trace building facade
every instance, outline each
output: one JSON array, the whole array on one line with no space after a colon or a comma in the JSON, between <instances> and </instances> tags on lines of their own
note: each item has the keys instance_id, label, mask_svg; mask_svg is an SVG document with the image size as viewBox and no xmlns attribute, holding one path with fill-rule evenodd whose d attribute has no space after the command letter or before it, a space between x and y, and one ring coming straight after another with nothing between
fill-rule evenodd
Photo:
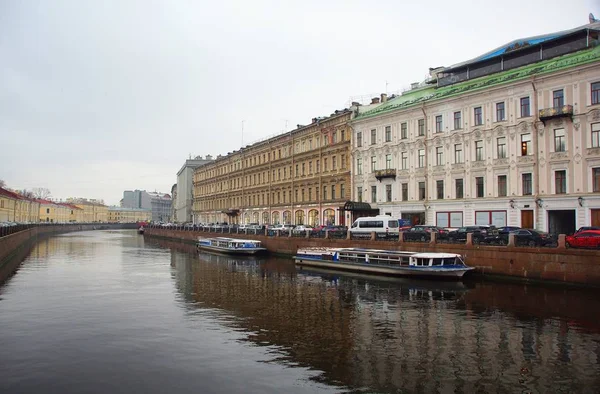
<instances>
[{"instance_id":1,"label":"building facade","mask_svg":"<svg viewBox=\"0 0 600 394\"><path fill-rule=\"evenodd\" d=\"M177 178L176 191L172 191L173 199L174 221L181 223L194 221L192 212L193 204L193 175L196 168L213 161L212 155L208 155L204 158L201 156L197 156L193 159L186 160L184 164L177 174Z\"/></svg>"},{"instance_id":2,"label":"building facade","mask_svg":"<svg viewBox=\"0 0 600 394\"><path fill-rule=\"evenodd\" d=\"M146 210L150 210L152 213L152 221L159 222L170 222L172 219L172 200L169 194L157 192L148 192L144 190L136 190L134 191L124 191L120 206L127 208L133 208Z\"/></svg>"},{"instance_id":3,"label":"building facade","mask_svg":"<svg viewBox=\"0 0 600 394\"><path fill-rule=\"evenodd\" d=\"M0 187L0 222L34 223L37 223L39 219L39 201L32 198L29 198L15 192Z\"/></svg>"},{"instance_id":4,"label":"building facade","mask_svg":"<svg viewBox=\"0 0 600 394\"><path fill-rule=\"evenodd\" d=\"M82 217L81 221L85 223L104 223L108 222L108 207L103 202L94 199L76 198L67 199L67 203L81 209L82 213L81 212Z\"/></svg>"},{"instance_id":5,"label":"building facade","mask_svg":"<svg viewBox=\"0 0 600 394\"><path fill-rule=\"evenodd\" d=\"M346 109L338 111L326 118L314 118L309 126L299 126L292 131L246 147L225 156L218 156L215 161L198 167L194 173L194 201L193 218L195 223L213 223L217 222L273 224L346 224L346 217L340 210L350 195L350 129L348 124L353 111Z\"/></svg>"},{"instance_id":6,"label":"building facade","mask_svg":"<svg viewBox=\"0 0 600 394\"><path fill-rule=\"evenodd\" d=\"M412 89L372 110L359 114L353 121L353 198L357 201L367 201L381 213L408 219L413 222L449 227L480 224L513 225L567 234L584 225L600 225L600 23L596 22L572 30L515 41L473 60L451 67L430 70L430 79L413 85Z\"/></svg>"},{"instance_id":7,"label":"building facade","mask_svg":"<svg viewBox=\"0 0 600 394\"><path fill-rule=\"evenodd\" d=\"M108 206L108 221L112 223L128 223L149 222L152 217L152 211L150 210L134 208L128 208L112 206Z\"/></svg>"}]
</instances>

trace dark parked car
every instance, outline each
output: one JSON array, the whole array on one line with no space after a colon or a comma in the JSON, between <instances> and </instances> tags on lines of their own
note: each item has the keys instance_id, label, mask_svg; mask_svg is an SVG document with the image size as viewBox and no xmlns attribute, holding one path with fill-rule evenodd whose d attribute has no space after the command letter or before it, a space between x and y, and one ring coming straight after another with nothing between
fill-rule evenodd
<instances>
[{"instance_id":1,"label":"dark parked car","mask_svg":"<svg viewBox=\"0 0 600 394\"><path fill-rule=\"evenodd\" d=\"M347 235L348 228L346 226L336 225L320 225L312 229L312 234L319 234L320 236L324 236L326 231L328 232L330 236L335 237L339 237Z\"/></svg>"},{"instance_id":2,"label":"dark parked car","mask_svg":"<svg viewBox=\"0 0 600 394\"><path fill-rule=\"evenodd\" d=\"M571 236L566 237L566 247L583 248L600 248L600 230L585 230L583 231L579 231L575 234Z\"/></svg>"},{"instance_id":3,"label":"dark parked car","mask_svg":"<svg viewBox=\"0 0 600 394\"><path fill-rule=\"evenodd\" d=\"M548 233L532 229L521 229L513 232L515 239L515 244L518 246L528 246L530 247L547 246L555 245L557 241L556 237Z\"/></svg>"},{"instance_id":4,"label":"dark parked car","mask_svg":"<svg viewBox=\"0 0 600 394\"><path fill-rule=\"evenodd\" d=\"M438 239L443 239L447 238L449 231L445 228L436 226L426 225L416 225L405 231L404 232L404 241L416 241L425 242L431 240L431 233L434 232L438 234Z\"/></svg>"},{"instance_id":5,"label":"dark parked car","mask_svg":"<svg viewBox=\"0 0 600 394\"><path fill-rule=\"evenodd\" d=\"M498 234L492 234L485 237L482 243L492 244L507 245L509 240L509 233L521 229L520 227L514 226L505 226L497 228Z\"/></svg>"},{"instance_id":6,"label":"dark parked car","mask_svg":"<svg viewBox=\"0 0 600 394\"><path fill-rule=\"evenodd\" d=\"M477 244L485 241L486 238L492 236L498 236L498 231L495 226L485 225L477 225L475 226L470 226L460 227L459 229L449 232L448 237L449 240L458 242L459 241L466 241L468 232L472 234L473 243Z\"/></svg>"}]
</instances>

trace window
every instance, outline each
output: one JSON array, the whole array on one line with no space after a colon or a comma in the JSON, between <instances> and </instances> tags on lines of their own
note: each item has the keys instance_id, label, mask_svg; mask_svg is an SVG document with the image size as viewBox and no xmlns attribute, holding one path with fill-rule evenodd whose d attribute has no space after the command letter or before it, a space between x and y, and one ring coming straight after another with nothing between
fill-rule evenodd
<instances>
[{"instance_id":1,"label":"window","mask_svg":"<svg viewBox=\"0 0 600 394\"><path fill-rule=\"evenodd\" d=\"M507 176L505 175L502 175L498 176L498 195L499 197L503 197L507 196Z\"/></svg>"},{"instance_id":2,"label":"window","mask_svg":"<svg viewBox=\"0 0 600 394\"><path fill-rule=\"evenodd\" d=\"M408 123L405 122L401 123L401 139L407 139L407 124Z\"/></svg>"},{"instance_id":3,"label":"window","mask_svg":"<svg viewBox=\"0 0 600 394\"><path fill-rule=\"evenodd\" d=\"M362 160L361 158L357 158L357 175L362 175Z\"/></svg>"},{"instance_id":4,"label":"window","mask_svg":"<svg viewBox=\"0 0 600 394\"><path fill-rule=\"evenodd\" d=\"M299 175L299 166L297 163L295 166L295 176L298 177Z\"/></svg>"},{"instance_id":5,"label":"window","mask_svg":"<svg viewBox=\"0 0 600 394\"><path fill-rule=\"evenodd\" d=\"M391 126L386 126L385 129L385 142L391 142L392 139L391 134Z\"/></svg>"},{"instance_id":6,"label":"window","mask_svg":"<svg viewBox=\"0 0 600 394\"><path fill-rule=\"evenodd\" d=\"M356 146L358 147L362 147L362 132L358 132L357 135L356 142Z\"/></svg>"},{"instance_id":7,"label":"window","mask_svg":"<svg viewBox=\"0 0 600 394\"><path fill-rule=\"evenodd\" d=\"M444 181L442 180L437 180L436 183L437 199L442 200L440 199L444 199Z\"/></svg>"},{"instance_id":8,"label":"window","mask_svg":"<svg viewBox=\"0 0 600 394\"><path fill-rule=\"evenodd\" d=\"M531 138L531 134L524 134L522 135L521 136L521 156L525 156L533 154Z\"/></svg>"},{"instance_id":9,"label":"window","mask_svg":"<svg viewBox=\"0 0 600 394\"><path fill-rule=\"evenodd\" d=\"M346 167L346 157L343 153L341 156L340 165L342 169L345 169Z\"/></svg>"},{"instance_id":10,"label":"window","mask_svg":"<svg viewBox=\"0 0 600 394\"><path fill-rule=\"evenodd\" d=\"M375 172L376 168L376 156L371 156L371 172Z\"/></svg>"},{"instance_id":11,"label":"window","mask_svg":"<svg viewBox=\"0 0 600 394\"><path fill-rule=\"evenodd\" d=\"M308 191L308 201L312 201L312 188L309 188Z\"/></svg>"},{"instance_id":12,"label":"window","mask_svg":"<svg viewBox=\"0 0 600 394\"><path fill-rule=\"evenodd\" d=\"M425 151L424 149L420 149L418 152L418 166L419 168L423 168L424 167L425 155Z\"/></svg>"},{"instance_id":13,"label":"window","mask_svg":"<svg viewBox=\"0 0 600 394\"><path fill-rule=\"evenodd\" d=\"M316 173L319 173L320 171L320 161L318 160L316 160Z\"/></svg>"},{"instance_id":14,"label":"window","mask_svg":"<svg viewBox=\"0 0 600 394\"><path fill-rule=\"evenodd\" d=\"M484 177L477 177L475 178L476 182L476 196L477 198L481 198L484 197Z\"/></svg>"},{"instance_id":15,"label":"window","mask_svg":"<svg viewBox=\"0 0 600 394\"><path fill-rule=\"evenodd\" d=\"M419 119L418 122L418 136L424 136L425 134L425 120L423 119Z\"/></svg>"},{"instance_id":16,"label":"window","mask_svg":"<svg viewBox=\"0 0 600 394\"><path fill-rule=\"evenodd\" d=\"M500 137L498 138L497 139L497 159L506 158L506 137Z\"/></svg>"},{"instance_id":17,"label":"window","mask_svg":"<svg viewBox=\"0 0 600 394\"><path fill-rule=\"evenodd\" d=\"M477 126L481 125L483 124L482 111L482 107L475 107L474 110L474 125Z\"/></svg>"},{"instance_id":18,"label":"window","mask_svg":"<svg viewBox=\"0 0 600 394\"><path fill-rule=\"evenodd\" d=\"M419 200L425 200L425 193L426 195L425 188L425 182L420 182L418 183L419 195Z\"/></svg>"},{"instance_id":19,"label":"window","mask_svg":"<svg viewBox=\"0 0 600 394\"><path fill-rule=\"evenodd\" d=\"M530 115L530 101L529 97L524 97L520 99L520 116L523 117L529 117Z\"/></svg>"},{"instance_id":20,"label":"window","mask_svg":"<svg viewBox=\"0 0 600 394\"><path fill-rule=\"evenodd\" d=\"M479 140L481 141L475 141L475 159L476 161L480 161L484 160L483 147L483 141Z\"/></svg>"},{"instance_id":21,"label":"window","mask_svg":"<svg viewBox=\"0 0 600 394\"><path fill-rule=\"evenodd\" d=\"M401 155L401 168L404 170L408 169L408 164L407 166L408 158L408 153L406 152L402 152Z\"/></svg>"},{"instance_id":22,"label":"window","mask_svg":"<svg viewBox=\"0 0 600 394\"><path fill-rule=\"evenodd\" d=\"M340 198L344 199L345 197L345 187L343 183L341 184L340 185Z\"/></svg>"},{"instance_id":23,"label":"window","mask_svg":"<svg viewBox=\"0 0 600 394\"><path fill-rule=\"evenodd\" d=\"M497 122L506 120L505 119L505 106L504 102L499 102L501 103L496 103L496 120Z\"/></svg>"},{"instance_id":24,"label":"window","mask_svg":"<svg viewBox=\"0 0 600 394\"><path fill-rule=\"evenodd\" d=\"M329 167L328 166L328 160L329 159L325 158L323 160L323 170L324 172L328 171Z\"/></svg>"},{"instance_id":25,"label":"window","mask_svg":"<svg viewBox=\"0 0 600 394\"><path fill-rule=\"evenodd\" d=\"M437 166L441 166L444 165L443 151L443 147L436 147L436 164Z\"/></svg>"},{"instance_id":26,"label":"window","mask_svg":"<svg viewBox=\"0 0 600 394\"><path fill-rule=\"evenodd\" d=\"M327 186L323 186L323 200L327 200Z\"/></svg>"},{"instance_id":27,"label":"window","mask_svg":"<svg viewBox=\"0 0 600 394\"><path fill-rule=\"evenodd\" d=\"M593 184L593 192L600 192L600 168L592 168L592 174L593 180L592 178Z\"/></svg>"},{"instance_id":28,"label":"window","mask_svg":"<svg viewBox=\"0 0 600 394\"><path fill-rule=\"evenodd\" d=\"M600 123L595 123L591 125L591 136L592 140L591 140L593 149L594 148L596 148L600 147Z\"/></svg>"},{"instance_id":29,"label":"window","mask_svg":"<svg viewBox=\"0 0 600 394\"><path fill-rule=\"evenodd\" d=\"M522 174L522 195L532 195L532 174L530 173L526 173Z\"/></svg>"},{"instance_id":30,"label":"window","mask_svg":"<svg viewBox=\"0 0 600 394\"><path fill-rule=\"evenodd\" d=\"M376 186L371 186L371 202L376 203L377 199L377 190Z\"/></svg>"},{"instance_id":31,"label":"window","mask_svg":"<svg viewBox=\"0 0 600 394\"><path fill-rule=\"evenodd\" d=\"M372 129L371 132L371 139L370 144L372 145L376 144L376 129Z\"/></svg>"},{"instance_id":32,"label":"window","mask_svg":"<svg viewBox=\"0 0 600 394\"><path fill-rule=\"evenodd\" d=\"M335 185L332 185L331 188L331 198L333 201L336 197L336 190Z\"/></svg>"},{"instance_id":33,"label":"window","mask_svg":"<svg viewBox=\"0 0 600 394\"><path fill-rule=\"evenodd\" d=\"M334 143L334 144L338 142L337 139L337 133L338 132L334 131L332 133L332 143Z\"/></svg>"},{"instance_id":34,"label":"window","mask_svg":"<svg viewBox=\"0 0 600 394\"><path fill-rule=\"evenodd\" d=\"M561 128L562 129L555 129L554 132L554 151L557 152L565 152L566 150L565 137L565 130Z\"/></svg>"},{"instance_id":35,"label":"window","mask_svg":"<svg viewBox=\"0 0 600 394\"><path fill-rule=\"evenodd\" d=\"M342 141L342 142L346 140L345 137L345 130L342 130L341 133L340 137L340 141Z\"/></svg>"},{"instance_id":36,"label":"window","mask_svg":"<svg viewBox=\"0 0 600 394\"><path fill-rule=\"evenodd\" d=\"M392 200L392 189L391 185L386 185L386 202L391 202Z\"/></svg>"},{"instance_id":37,"label":"window","mask_svg":"<svg viewBox=\"0 0 600 394\"><path fill-rule=\"evenodd\" d=\"M591 105L600 104L600 82L596 82L591 84Z\"/></svg>"},{"instance_id":38,"label":"window","mask_svg":"<svg viewBox=\"0 0 600 394\"><path fill-rule=\"evenodd\" d=\"M454 146L455 160L455 164L459 164L464 162L463 155L463 151L462 144L455 144Z\"/></svg>"},{"instance_id":39,"label":"window","mask_svg":"<svg viewBox=\"0 0 600 394\"><path fill-rule=\"evenodd\" d=\"M357 198L358 202L362 202L362 187L357 187Z\"/></svg>"},{"instance_id":40,"label":"window","mask_svg":"<svg viewBox=\"0 0 600 394\"><path fill-rule=\"evenodd\" d=\"M553 107L555 108L559 108L563 107L564 103L564 93L562 89L554 91L553 92Z\"/></svg>"},{"instance_id":41,"label":"window","mask_svg":"<svg viewBox=\"0 0 600 394\"><path fill-rule=\"evenodd\" d=\"M455 112L454 113L454 130L458 130L462 128L461 112L459 111Z\"/></svg>"},{"instance_id":42,"label":"window","mask_svg":"<svg viewBox=\"0 0 600 394\"><path fill-rule=\"evenodd\" d=\"M337 158L338 157L334 156L332 158L332 170L337 170Z\"/></svg>"},{"instance_id":43,"label":"window","mask_svg":"<svg viewBox=\"0 0 600 394\"><path fill-rule=\"evenodd\" d=\"M567 192L566 177L566 170L558 170L560 171L555 171L555 194L564 194Z\"/></svg>"},{"instance_id":44,"label":"window","mask_svg":"<svg viewBox=\"0 0 600 394\"><path fill-rule=\"evenodd\" d=\"M436 133L439 133L443 131L442 119L442 115L438 115L435 119L435 129Z\"/></svg>"},{"instance_id":45,"label":"window","mask_svg":"<svg viewBox=\"0 0 600 394\"><path fill-rule=\"evenodd\" d=\"M387 154L385 159L386 161L386 169L391 169L392 167L392 156L391 154Z\"/></svg>"},{"instance_id":46,"label":"window","mask_svg":"<svg viewBox=\"0 0 600 394\"><path fill-rule=\"evenodd\" d=\"M323 136L323 146L329 145L328 144L328 135L326 134L324 135Z\"/></svg>"},{"instance_id":47,"label":"window","mask_svg":"<svg viewBox=\"0 0 600 394\"><path fill-rule=\"evenodd\" d=\"M463 179L455 179L455 191L456 197L457 199L461 199L464 198L464 188Z\"/></svg>"},{"instance_id":48,"label":"window","mask_svg":"<svg viewBox=\"0 0 600 394\"><path fill-rule=\"evenodd\" d=\"M408 183L402 183L402 187L401 185L402 191L402 201L408 201ZM600 175L600 171L599 171L598 171L599 173ZM599 169L598 170L600 170L600 167Z\"/></svg>"}]
</instances>

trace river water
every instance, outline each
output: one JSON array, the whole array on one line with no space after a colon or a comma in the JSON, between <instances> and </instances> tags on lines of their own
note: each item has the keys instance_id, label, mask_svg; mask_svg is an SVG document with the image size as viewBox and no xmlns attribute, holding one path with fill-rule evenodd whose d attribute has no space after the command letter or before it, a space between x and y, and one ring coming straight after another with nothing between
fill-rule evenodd
<instances>
[{"instance_id":1,"label":"river water","mask_svg":"<svg viewBox=\"0 0 600 394\"><path fill-rule=\"evenodd\" d=\"M246 259L197 253L192 245L154 240L126 230L77 232L44 239L33 247L14 275L0 286L0 393L230 393L383 392L503 393L598 392L600 385L600 299L598 291L486 282L478 278L455 283L354 276L332 272L298 271L289 258Z\"/></svg>"}]
</instances>

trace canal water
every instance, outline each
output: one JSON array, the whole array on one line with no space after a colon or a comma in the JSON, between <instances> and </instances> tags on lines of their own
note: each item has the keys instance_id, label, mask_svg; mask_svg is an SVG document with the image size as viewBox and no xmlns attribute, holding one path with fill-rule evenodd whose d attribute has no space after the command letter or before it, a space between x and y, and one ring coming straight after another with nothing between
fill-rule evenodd
<instances>
[{"instance_id":1,"label":"canal water","mask_svg":"<svg viewBox=\"0 0 600 394\"><path fill-rule=\"evenodd\" d=\"M480 279L460 282L438 282L380 278L336 273L297 270L289 258L246 259L197 253L192 245L154 240L131 231L92 231L67 234L39 241L24 259L17 272L0 286L0 393L273 393L354 392L409 393L598 392L600 385L600 295L597 291L487 282Z\"/></svg>"}]
</instances>

